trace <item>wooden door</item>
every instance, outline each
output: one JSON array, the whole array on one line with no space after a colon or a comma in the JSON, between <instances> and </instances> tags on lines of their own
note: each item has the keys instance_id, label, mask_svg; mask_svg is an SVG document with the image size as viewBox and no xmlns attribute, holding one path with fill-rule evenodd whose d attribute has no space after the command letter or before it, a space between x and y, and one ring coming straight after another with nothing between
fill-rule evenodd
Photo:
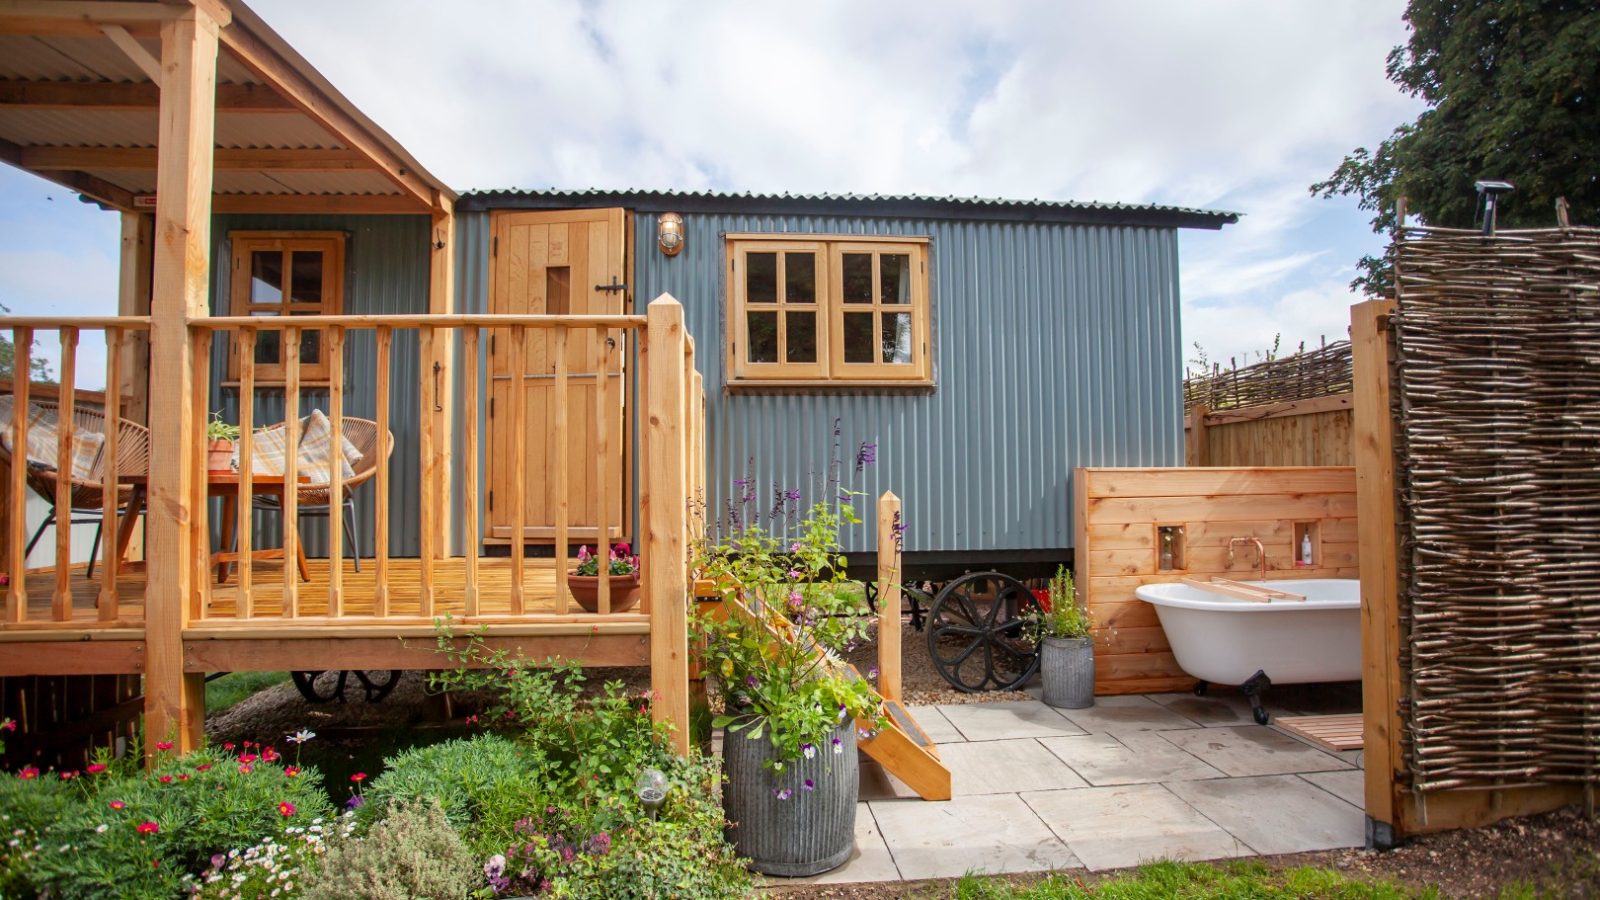
<instances>
[{"instance_id":1,"label":"wooden door","mask_svg":"<svg viewBox=\"0 0 1600 900\"><path fill-rule=\"evenodd\" d=\"M601 495L605 497L605 521L610 542L626 538L626 498L624 410L629 402L624 366L628 345L626 332L572 328L567 331L567 428L557 434L555 331L529 328L520 365L525 375L525 458L515 459L512 418L513 374L518 366L509 331L497 328L490 343L489 366L487 543L510 543L514 530L514 481L520 468L524 482L524 542L553 543L559 496L557 441L566 441L569 545L597 544ZM489 312L505 314L594 315L627 313L625 216L622 208L543 212L494 213ZM597 386L601 372L607 380L604 420L597 415Z\"/></svg>"}]
</instances>

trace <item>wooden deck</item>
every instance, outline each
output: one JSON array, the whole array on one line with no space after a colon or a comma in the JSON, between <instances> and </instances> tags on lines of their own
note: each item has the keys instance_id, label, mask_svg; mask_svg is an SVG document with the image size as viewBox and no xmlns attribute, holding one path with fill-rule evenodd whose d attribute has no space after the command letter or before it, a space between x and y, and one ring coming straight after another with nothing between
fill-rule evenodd
<instances>
[{"instance_id":1,"label":"wooden deck","mask_svg":"<svg viewBox=\"0 0 1600 900\"><path fill-rule=\"evenodd\" d=\"M465 618L466 562L459 558L434 561L432 615L423 611L420 559L398 558L388 560L389 616L374 616L378 569L373 559L363 559L360 573L350 560L344 560L342 584L345 611L337 619L329 619L330 568L328 559L308 559L310 579L299 582L298 616L291 619L283 616L284 573L281 561L256 561L252 570L253 618L238 618L238 572L233 570L224 584L208 583L208 596L196 615L191 616L191 630L218 627L280 626L372 628L401 625L431 625L434 618L448 615L461 622L499 624L523 622L545 624L648 623L647 611L639 607L628 612L601 616L586 612L573 601L565 611L557 601L554 559L527 559L524 564L524 614L513 615L511 603L512 563L508 557L479 559L479 616ZM143 564L129 564L118 579L119 610L116 620L101 622L96 602L101 588L98 575L91 581L78 566L71 575L72 619L66 622L52 620L55 573L47 571L29 573L25 583L29 601L26 622L0 629L0 634L33 630L86 630L139 628L143 625L146 584Z\"/></svg>"}]
</instances>

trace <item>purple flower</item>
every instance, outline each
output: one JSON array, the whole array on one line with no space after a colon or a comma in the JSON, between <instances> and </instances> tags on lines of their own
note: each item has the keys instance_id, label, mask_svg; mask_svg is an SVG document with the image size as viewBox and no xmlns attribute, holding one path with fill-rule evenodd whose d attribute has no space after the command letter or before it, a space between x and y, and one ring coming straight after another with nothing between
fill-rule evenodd
<instances>
[{"instance_id":1,"label":"purple flower","mask_svg":"<svg viewBox=\"0 0 1600 900\"><path fill-rule=\"evenodd\" d=\"M799 580L803 574L800 570L792 568L785 573L790 580Z\"/></svg>"},{"instance_id":2,"label":"purple flower","mask_svg":"<svg viewBox=\"0 0 1600 900\"><path fill-rule=\"evenodd\" d=\"M781 801L785 801L789 799L793 796L793 791L787 787L774 789L773 794L775 798Z\"/></svg>"},{"instance_id":3,"label":"purple flower","mask_svg":"<svg viewBox=\"0 0 1600 900\"><path fill-rule=\"evenodd\" d=\"M814 758L816 751L815 745L809 742L801 744L801 750L803 755L806 759L810 759Z\"/></svg>"},{"instance_id":4,"label":"purple flower","mask_svg":"<svg viewBox=\"0 0 1600 900\"><path fill-rule=\"evenodd\" d=\"M789 547L789 552L794 553L798 553L802 550L800 542L793 542Z\"/></svg>"},{"instance_id":5,"label":"purple flower","mask_svg":"<svg viewBox=\"0 0 1600 900\"><path fill-rule=\"evenodd\" d=\"M755 689L759 687L759 680L753 675L747 675L745 681L747 686L752 689Z\"/></svg>"},{"instance_id":6,"label":"purple flower","mask_svg":"<svg viewBox=\"0 0 1600 900\"><path fill-rule=\"evenodd\" d=\"M835 736L831 741L833 753L837 755L842 753L842 740Z\"/></svg>"},{"instance_id":7,"label":"purple flower","mask_svg":"<svg viewBox=\"0 0 1600 900\"><path fill-rule=\"evenodd\" d=\"M503 855L497 854L489 858L483 868L486 877L492 881L501 877L505 870L506 860Z\"/></svg>"},{"instance_id":8,"label":"purple flower","mask_svg":"<svg viewBox=\"0 0 1600 900\"><path fill-rule=\"evenodd\" d=\"M798 502L801 498L801 491L797 488L790 488L783 492L784 498L785 499L792 502Z\"/></svg>"},{"instance_id":9,"label":"purple flower","mask_svg":"<svg viewBox=\"0 0 1600 900\"><path fill-rule=\"evenodd\" d=\"M879 670L876 666L868 668L867 677L874 680L878 678Z\"/></svg>"},{"instance_id":10,"label":"purple flower","mask_svg":"<svg viewBox=\"0 0 1600 900\"><path fill-rule=\"evenodd\" d=\"M581 562L587 561L593 557L587 545L581 545L578 552L578 560Z\"/></svg>"},{"instance_id":11,"label":"purple flower","mask_svg":"<svg viewBox=\"0 0 1600 900\"><path fill-rule=\"evenodd\" d=\"M808 778L803 781L803 789L806 791L812 791L816 788L813 779Z\"/></svg>"},{"instance_id":12,"label":"purple flower","mask_svg":"<svg viewBox=\"0 0 1600 900\"><path fill-rule=\"evenodd\" d=\"M855 471L858 473L862 472L865 466L876 463L877 443L873 442L862 442L859 446L855 461Z\"/></svg>"},{"instance_id":13,"label":"purple flower","mask_svg":"<svg viewBox=\"0 0 1600 900\"><path fill-rule=\"evenodd\" d=\"M612 844L612 840L608 832L601 831L587 841L585 847L586 851L592 855L605 855L610 849Z\"/></svg>"},{"instance_id":14,"label":"purple flower","mask_svg":"<svg viewBox=\"0 0 1600 900\"><path fill-rule=\"evenodd\" d=\"M800 591L796 590L790 592L788 599L790 607L797 610L801 608L803 604L803 596Z\"/></svg>"},{"instance_id":15,"label":"purple flower","mask_svg":"<svg viewBox=\"0 0 1600 900\"><path fill-rule=\"evenodd\" d=\"M365 800L361 795L357 794L352 796L347 802L347 808L352 810L360 808L364 804Z\"/></svg>"}]
</instances>

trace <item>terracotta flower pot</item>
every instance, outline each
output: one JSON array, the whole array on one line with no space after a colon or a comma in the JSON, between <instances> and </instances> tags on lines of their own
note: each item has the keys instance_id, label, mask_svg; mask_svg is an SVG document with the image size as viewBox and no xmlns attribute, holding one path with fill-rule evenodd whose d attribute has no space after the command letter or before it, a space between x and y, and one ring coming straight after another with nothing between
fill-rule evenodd
<instances>
[{"instance_id":1,"label":"terracotta flower pot","mask_svg":"<svg viewBox=\"0 0 1600 900\"><path fill-rule=\"evenodd\" d=\"M640 590L640 575L636 572L630 575L609 575L610 601L610 612L625 612L636 605ZM597 612L600 576L584 576L568 572L568 587L573 598L588 612Z\"/></svg>"},{"instance_id":2,"label":"terracotta flower pot","mask_svg":"<svg viewBox=\"0 0 1600 900\"><path fill-rule=\"evenodd\" d=\"M207 472L233 474L232 456L235 449L235 443L231 440L219 440L213 439L208 441L207 448Z\"/></svg>"}]
</instances>

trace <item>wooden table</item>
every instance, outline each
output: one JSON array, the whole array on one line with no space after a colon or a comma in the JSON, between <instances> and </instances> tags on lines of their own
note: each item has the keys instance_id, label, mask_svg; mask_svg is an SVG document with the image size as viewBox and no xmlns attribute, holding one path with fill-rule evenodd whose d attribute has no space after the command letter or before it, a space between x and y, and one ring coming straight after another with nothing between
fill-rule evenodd
<instances>
[{"instance_id":1,"label":"wooden table","mask_svg":"<svg viewBox=\"0 0 1600 900\"><path fill-rule=\"evenodd\" d=\"M207 472L207 498L220 497L223 501L221 546L231 548L236 533L238 517L237 503L241 478L237 472ZM123 559L140 511L145 508L148 489L148 476L144 474L119 476L119 481L132 486L126 513L120 526L117 541L118 558ZM287 487L286 476L255 474L251 480L252 496L277 496L281 506ZM241 554L230 549L223 549L211 555L210 564L217 566L217 583L225 582L231 564L237 561ZM310 578L303 541L296 541L297 565L302 581ZM251 559L282 559L285 551L280 547L251 551ZM309 477L299 476L297 485L304 486L310 483Z\"/></svg>"}]
</instances>

